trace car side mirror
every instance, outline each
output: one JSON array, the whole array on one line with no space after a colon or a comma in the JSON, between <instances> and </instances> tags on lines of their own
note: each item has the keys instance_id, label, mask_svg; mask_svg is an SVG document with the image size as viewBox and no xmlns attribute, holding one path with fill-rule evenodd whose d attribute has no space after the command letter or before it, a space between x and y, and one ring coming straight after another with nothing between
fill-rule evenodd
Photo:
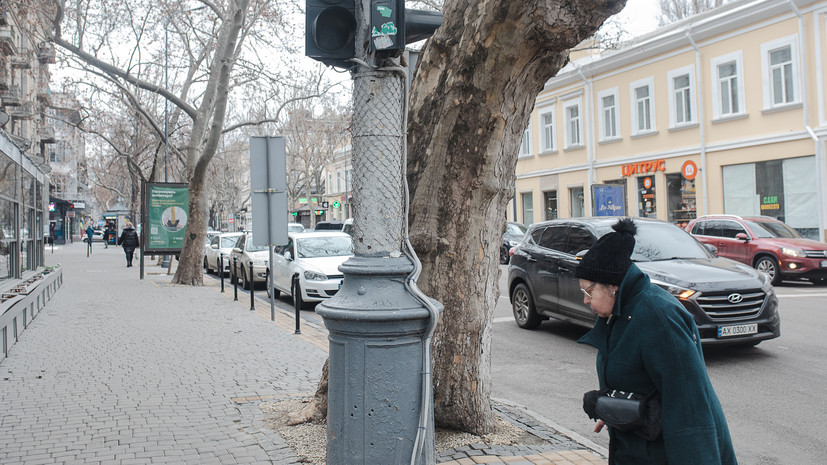
<instances>
[{"instance_id":1,"label":"car side mirror","mask_svg":"<svg viewBox=\"0 0 827 465\"><path fill-rule=\"evenodd\" d=\"M744 241L748 241L749 240L747 235L744 233L737 233L735 237L736 239Z\"/></svg>"},{"instance_id":2,"label":"car side mirror","mask_svg":"<svg viewBox=\"0 0 827 465\"><path fill-rule=\"evenodd\" d=\"M715 257L718 257L718 251L717 247L711 244L703 244L705 248L711 252Z\"/></svg>"},{"instance_id":3,"label":"car side mirror","mask_svg":"<svg viewBox=\"0 0 827 465\"><path fill-rule=\"evenodd\" d=\"M240 248L234 247L232 251L234 252L232 253L240 253L238 254L242 253L242 250Z\"/></svg>"},{"instance_id":4,"label":"car side mirror","mask_svg":"<svg viewBox=\"0 0 827 465\"><path fill-rule=\"evenodd\" d=\"M284 256L286 260L291 261L292 261L292 255L290 251L286 251L285 253L284 251Z\"/></svg>"}]
</instances>

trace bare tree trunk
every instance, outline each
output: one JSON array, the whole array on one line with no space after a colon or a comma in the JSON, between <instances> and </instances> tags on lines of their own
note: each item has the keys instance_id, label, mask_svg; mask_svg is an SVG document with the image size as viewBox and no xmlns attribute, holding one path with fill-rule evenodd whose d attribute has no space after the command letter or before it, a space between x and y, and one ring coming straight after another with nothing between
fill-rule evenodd
<instances>
[{"instance_id":1,"label":"bare tree trunk","mask_svg":"<svg viewBox=\"0 0 827 465\"><path fill-rule=\"evenodd\" d=\"M507 205L512 196L519 145L536 98L545 83L566 63L569 49L592 34L604 20L624 7L624 0L543 1L515 2L508 0L456 0L446 4L443 25L429 41L421 55L410 98L408 177L411 191L411 240L424 265L419 284L426 294L442 302L445 307L434 341L435 420L441 425L480 434L491 431L493 419L490 403L491 319L498 296L498 253L505 222Z\"/></svg>"}]
</instances>

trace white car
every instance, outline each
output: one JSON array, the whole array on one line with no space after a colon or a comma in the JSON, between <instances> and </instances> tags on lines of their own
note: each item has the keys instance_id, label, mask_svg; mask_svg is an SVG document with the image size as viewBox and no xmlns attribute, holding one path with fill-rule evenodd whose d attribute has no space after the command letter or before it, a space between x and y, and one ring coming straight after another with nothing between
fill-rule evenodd
<instances>
[{"instance_id":1,"label":"white car","mask_svg":"<svg viewBox=\"0 0 827 465\"><path fill-rule=\"evenodd\" d=\"M267 247L254 244L253 236L251 232L245 232L239 237L230 254L229 260L231 267L235 266L234 275L235 280L239 280L243 288L247 290L260 283L266 283L269 266L269 252ZM231 262L236 259L235 265Z\"/></svg>"},{"instance_id":2,"label":"white car","mask_svg":"<svg viewBox=\"0 0 827 465\"><path fill-rule=\"evenodd\" d=\"M271 269L273 274L273 293L277 298L281 292L289 294L293 297L294 306L300 310L308 307L310 303L321 302L336 294L341 287L343 276L338 267L354 254L351 235L336 231L320 232L290 233L288 244L276 248Z\"/></svg>"},{"instance_id":3,"label":"white car","mask_svg":"<svg viewBox=\"0 0 827 465\"><path fill-rule=\"evenodd\" d=\"M103 242L104 240L103 235L103 231L99 229L94 229L93 231L92 242ZM86 243L89 240L84 229L83 233L82 242Z\"/></svg>"},{"instance_id":4,"label":"white car","mask_svg":"<svg viewBox=\"0 0 827 465\"><path fill-rule=\"evenodd\" d=\"M207 273L214 272L218 273L219 267L219 258L223 256L223 270L225 274L230 272L230 255L232 250L242 233L240 232L232 232L230 233L222 233L217 235L212 238L210 244L205 248L204 259L204 268Z\"/></svg>"}]
</instances>

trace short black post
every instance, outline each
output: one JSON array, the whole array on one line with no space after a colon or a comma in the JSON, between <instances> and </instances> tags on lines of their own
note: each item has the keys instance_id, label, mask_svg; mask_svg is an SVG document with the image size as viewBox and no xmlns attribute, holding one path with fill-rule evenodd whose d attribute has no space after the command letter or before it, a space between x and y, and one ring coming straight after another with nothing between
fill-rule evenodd
<instances>
[{"instance_id":1,"label":"short black post","mask_svg":"<svg viewBox=\"0 0 827 465\"><path fill-rule=\"evenodd\" d=\"M250 272L249 276L250 276L249 282L250 292L250 296L251 304L250 311L254 311L255 310L254 301L254 291L255 283L253 275L253 264L251 260L250 265Z\"/></svg>"},{"instance_id":2,"label":"short black post","mask_svg":"<svg viewBox=\"0 0 827 465\"><path fill-rule=\"evenodd\" d=\"M293 297L294 301L295 313L295 324L296 326L294 334L301 334L300 325L300 307L297 305L295 305L295 299L298 297L294 296ZM294 292L301 292L298 288L298 286L294 286Z\"/></svg>"},{"instance_id":3,"label":"short black post","mask_svg":"<svg viewBox=\"0 0 827 465\"><path fill-rule=\"evenodd\" d=\"M219 254L218 272L220 276L221 288L221 293L225 293L224 282L224 265L223 254Z\"/></svg>"},{"instance_id":4,"label":"short black post","mask_svg":"<svg viewBox=\"0 0 827 465\"><path fill-rule=\"evenodd\" d=\"M237 257L233 257L232 282L233 280L234 288L234 301L238 301L237 282L236 265L237 267Z\"/></svg>"}]
</instances>

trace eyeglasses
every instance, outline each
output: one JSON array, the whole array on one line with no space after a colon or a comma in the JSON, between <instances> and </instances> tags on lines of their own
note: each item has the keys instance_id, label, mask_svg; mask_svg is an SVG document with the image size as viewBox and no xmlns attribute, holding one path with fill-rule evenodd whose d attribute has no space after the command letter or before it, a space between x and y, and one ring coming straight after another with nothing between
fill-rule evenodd
<instances>
[{"instance_id":1,"label":"eyeglasses","mask_svg":"<svg viewBox=\"0 0 827 465\"><path fill-rule=\"evenodd\" d=\"M580 288L581 292L587 297L590 299L592 299L592 297L589 292L591 289L597 285L597 283L593 283L593 284L584 289L585 288Z\"/></svg>"}]
</instances>

